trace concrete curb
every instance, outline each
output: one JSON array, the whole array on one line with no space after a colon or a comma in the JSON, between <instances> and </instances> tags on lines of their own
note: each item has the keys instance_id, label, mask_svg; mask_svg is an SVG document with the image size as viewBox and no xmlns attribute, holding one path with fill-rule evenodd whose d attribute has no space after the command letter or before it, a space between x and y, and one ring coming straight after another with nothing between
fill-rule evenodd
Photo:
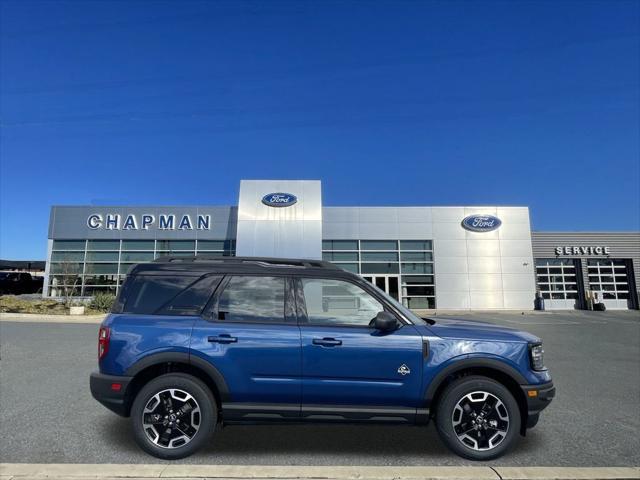
<instances>
[{"instance_id":1,"label":"concrete curb","mask_svg":"<svg viewBox=\"0 0 640 480\"><path fill-rule=\"evenodd\" d=\"M621 480L640 479L640 467L598 467L594 468L572 467L450 467L409 467L323 466L259 466L158 464L136 465L92 464L13 464L5 463L0 465L0 478L4 480L41 480L45 478L54 479L141 479L249 479L288 480L292 479L363 480L519 480Z\"/></svg>"},{"instance_id":2,"label":"concrete curb","mask_svg":"<svg viewBox=\"0 0 640 480\"><path fill-rule=\"evenodd\" d=\"M91 315L56 315L36 314L14 313L6 313L2 312L0 315L0 321L5 322L41 323L63 323L86 324L100 324L107 314Z\"/></svg>"}]
</instances>

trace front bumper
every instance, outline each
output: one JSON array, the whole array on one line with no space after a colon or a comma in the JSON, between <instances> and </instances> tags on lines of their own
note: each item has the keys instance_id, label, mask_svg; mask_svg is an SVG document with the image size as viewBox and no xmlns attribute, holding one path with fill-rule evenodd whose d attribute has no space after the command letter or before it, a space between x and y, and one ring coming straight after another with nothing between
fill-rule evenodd
<instances>
[{"instance_id":1,"label":"front bumper","mask_svg":"<svg viewBox=\"0 0 640 480\"><path fill-rule=\"evenodd\" d=\"M128 416L127 388L133 377L118 376L102 374L98 372L93 372L90 376L90 388L92 396L104 406L121 416ZM120 385L119 389L113 386Z\"/></svg>"},{"instance_id":2,"label":"front bumper","mask_svg":"<svg viewBox=\"0 0 640 480\"><path fill-rule=\"evenodd\" d=\"M538 422L540 412L547 407L555 396L556 389L552 382L538 385L522 385L521 387L523 390L527 405L527 415L526 428L533 428Z\"/></svg>"}]
</instances>

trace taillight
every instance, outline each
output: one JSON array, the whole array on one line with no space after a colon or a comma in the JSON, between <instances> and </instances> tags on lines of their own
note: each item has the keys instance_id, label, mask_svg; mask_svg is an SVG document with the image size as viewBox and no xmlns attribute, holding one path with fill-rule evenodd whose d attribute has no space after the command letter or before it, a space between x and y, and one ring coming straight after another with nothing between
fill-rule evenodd
<instances>
[{"instance_id":1,"label":"taillight","mask_svg":"<svg viewBox=\"0 0 640 480\"><path fill-rule=\"evenodd\" d=\"M108 351L110 335L110 329L107 327L100 327L99 331L98 346L98 360L102 359Z\"/></svg>"}]
</instances>

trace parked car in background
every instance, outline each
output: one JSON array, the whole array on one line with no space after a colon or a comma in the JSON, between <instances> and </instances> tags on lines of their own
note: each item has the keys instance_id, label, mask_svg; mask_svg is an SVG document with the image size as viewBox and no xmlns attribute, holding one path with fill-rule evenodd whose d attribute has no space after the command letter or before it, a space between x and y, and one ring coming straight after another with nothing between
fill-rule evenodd
<instances>
[{"instance_id":1,"label":"parked car in background","mask_svg":"<svg viewBox=\"0 0 640 480\"><path fill-rule=\"evenodd\" d=\"M540 412L550 404L556 390L543 361L542 340L528 333L484 323L422 319L364 279L324 261L253 258L198 259L174 257L135 266L130 272L111 311L100 327L98 341L99 371L90 376L91 393L99 402L120 415L131 417L134 437L143 450L162 459L177 459L191 454L210 441L218 424L229 425L277 422L426 424L433 420L445 444L458 455L475 460L488 460L504 454L521 434L536 425Z\"/></svg>"},{"instance_id":2,"label":"parked car in background","mask_svg":"<svg viewBox=\"0 0 640 480\"><path fill-rule=\"evenodd\" d=\"M0 295L7 294L17 295L35 293L42 291L43 283L43 277L32 276L31 274L23 272L0 272Z\"/></svg>"}]
</instances>

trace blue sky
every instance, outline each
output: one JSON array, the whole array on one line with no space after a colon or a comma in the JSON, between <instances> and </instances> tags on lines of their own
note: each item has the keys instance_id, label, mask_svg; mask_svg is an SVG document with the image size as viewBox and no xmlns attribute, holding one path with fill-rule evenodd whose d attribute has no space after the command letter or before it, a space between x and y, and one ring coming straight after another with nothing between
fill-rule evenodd
<instances>
[{"instance_id":1,"label":"blue sky","mask_svg":"<svg viewBox=\"0 0 640 480\"><path fill-rule=\"evenodd\" d=\"M640 226L640 1L600 1L556 2L298 1L284 2L111 2L1 1L0 258L45 258L48 213L51 204L236 204L240 178L321 178L325 205L437 205L492 204L530 206L534 230L638 230Z\"/></svg>"}]
</instances>

